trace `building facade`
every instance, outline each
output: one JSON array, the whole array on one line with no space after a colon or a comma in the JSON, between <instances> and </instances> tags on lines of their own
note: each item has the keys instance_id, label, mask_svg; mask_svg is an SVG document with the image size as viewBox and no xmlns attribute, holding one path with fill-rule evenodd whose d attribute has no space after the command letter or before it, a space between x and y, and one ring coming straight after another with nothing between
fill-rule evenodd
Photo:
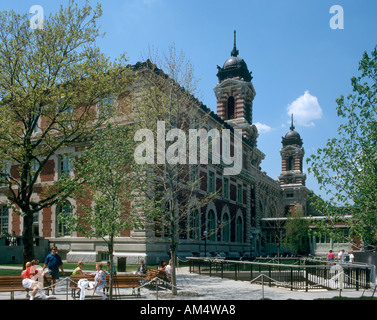
<instances>
[{"instance_id":1,"label":"building facade","mask_svg":"<svg viewBox=\"0 0 377 320\"><path fill-rule=\"evenodd\" d=\"M282 219L294 206L299 204L306 208L308 191L305 185L306 176L303 172L303 160L304 152L302 139L294 129L293 120L290 131L282 138L281 161L281 175L275 180L260 169L265 155L257 145L258 131L253 121L253 103L256 92L253 85L251 73L246 63L239 55L235 42L230 58L226 60L222 67L218 67L218 83L213 90L217 101L217 109L216 114L197 102L193 102L193 108L197 108L199 118L202 113L209 112L209 117L205 126L207 130L221 126L226 128L242 130L242 170L238 175L228 176L224 174L224 167L220 164L202 164L195 167L197 177L200 177L197 194L190 199L193 208L186 231L180 233L177 254L181 257L196 255L209 256L219 252L226 256L238 257L242 254L251 255L266 255L274 252L274 235L264 221ZM107 260L107 245L100 239L87 239L69 230L59 223L57 218L60 213L75 214L76 200L68 199L65 205L46 208L34 216L34 234L36 238L56 244L63 258L71 262L82 260L88 262ZM126 258L128 264L136 264L143 258L149 265L167 258L170 246L169 241L162 231L157 233L154 225L147 225L144 230L125 230L121 237L115 239L114 252L115 258ZM37 183L53 183L62 174L74 174L70 159L80 153L88 141L83 141L56 153L44 168ZM7 207L7 200L0 185L0 225L3 234L14 234L20 239L23 229L23 218ZM211 202L202 207L198 206L200 194L220 192ZM11 164L6 169L8 174L17 178L17 164ZM196 226L194 233L190 227L190 222ZM39 195L37 190L34 197L38 199ZM4 239L0 245L7 245Z\"/></svg>"}]
</instances>

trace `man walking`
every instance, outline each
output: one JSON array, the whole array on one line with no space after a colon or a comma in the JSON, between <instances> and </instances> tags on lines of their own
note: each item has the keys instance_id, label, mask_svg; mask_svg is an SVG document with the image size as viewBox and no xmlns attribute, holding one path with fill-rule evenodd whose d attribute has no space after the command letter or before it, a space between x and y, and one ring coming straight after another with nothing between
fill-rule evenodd
<instances>
[{"instance_id":1,"label":"man walking","mask_svg":"<svg viewBox=\"0 0 377 320\"><path fill-rule=\"evenodd\" d=\"M59 268L60 268L63 275L65 274L64 270L63 269L63 263L61 258L57 253L57 248L56 246L52 246L51 251L51 253L47 255L47 256L44 263L43 270L43 272L46 267L49 269L48 274L52 276L52 294L55 294L55 288L56 280L59 279Z\"/></svg>"}]
</instances>

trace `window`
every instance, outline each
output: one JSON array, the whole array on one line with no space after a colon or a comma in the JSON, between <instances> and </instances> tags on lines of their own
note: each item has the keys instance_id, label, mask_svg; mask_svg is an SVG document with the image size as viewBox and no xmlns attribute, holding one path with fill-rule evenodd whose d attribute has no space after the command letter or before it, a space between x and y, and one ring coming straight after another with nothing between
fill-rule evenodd
<instances>
[{"instance_id":1,"label":"window","mask_svg":"<svg viewBox=\"0 0 377 320\"><path fill-rule=\"evenodd\" d=\"M191 120L191 129L195 129L198 130L199 128L199 119L195 117L194 116Z\"/></svg>"},{"instance_id":2,"label":"window","mask_svg":"<svg viewBox=\"0 0 377 320\"><path fill-rule=\"evenodd\" d=\"M294 160L292 156L290 156L288 160L288 170L293 170L294 166Z\"/></svg>"},{"instance_id":3,"label":"window","mask_svg":"<svg viewBox=\"0 0 377 320\"><path fill-rule=\"evenodd\" d=\"M39 117L35 115L35 116L32 117L31 121L33 128L33 134L37 134L39 130L38 125L38 121Z\"/></svg>"},{"instance_id":4,"label":"window","mask_svg":"<svg viewBox=\"0 0 377 320\"><path fill-rule=\"evenodd\" d=\"M114 96L113 95L109 95L101 101L98 105L98 114L100 119L105 120L112 118L115 114L116 104L116 100Z\"/></svg>"},{"instance_id":5,"label":"window","mask_svg":"<svg viewBox=\"0 0 377 320\"><path fill-rule=\"evenodd\" d=\"M192 187L196 188L198 185L198 167L195 165L191 165L190 168L190 180Z\"/></svg>"},{"instance_id":6,"label":"window","mask_svg":"<svg viewBox=\"0 0 377 320\"><path fill-rule=\"evenodd\" d=\"M36 173L39 168L39 164L37 160L35 159L33 159L30 164L30 175L28 177L28 183L31 183L31 181L35 176Z\"/></svg>"},{"instance_id":7,"label":"window","mask_svg":"<svg viewBox=\"0 0 377 320\"><path fill-rule=\"evenodd\" d=\"M4 235L7 234L8 234L9 224L9 215L8 208L6 205L2 205L1 207L0 205L0 234Z\"/></svg>"},{"instance_id":8,"label":"window","mask_svg":"<svg viewBox=\"0 0 377 320\"><path fill-rule=\"evenodd\" d=\"M60 121L61 121L60 125L63 130L72 127L73 121L72 120L73 109L71 106L67 105L63 102L62 102L63 104L59 112L60 112Z\"/></svg>"},{"instance_id":9,"label":"window","mask_svg":"<svg viewBox=\"0 0 377 320\"><path fill-rule=\"evenodd\" d=\"M215 173L213 171L209 171L208 174L208 192L210 193L214 193L215 191Z\"/></svg>"},{"instance_id":10,"label":"window","mask_svg":"<svg viewBox=\"0 0 377 320\"><path fill-rule=\"evenodd\" d=\"M223 232L222 237L224 242L229 242L230 240L230 228L229 217L228 213L225 213L223 216L223 226L222 230Z\"/></svg>"},{"instance_id":11,"label":"window","mask_svg":"<svg viewBox=\"0 0 377 320\"><path fill-rule=\"evenodd\" d=\"M235 100L233 96L231 96L228 98L227 105L227 115L228 115L227 119L234 119L235 115Z\"/></svg>"},{"instance_id":12,"label":"window","mask_svg":"<svg viewBox=\"0 0 377 320\"><path fill-rule=\"evenodd\" d=\"M216 217L214 211L211 209L208 214L208 228L209 240L214 241L216 241Z\"/></svg>"},{"instance_id":13,"label":"window","mask_svg":"<svg viewBox=\"0 0 377 320\"><path fill-rule=\"evenodd\" d=\"M229 198L229 180L228 178L224 178L223 181L223 197L225 198Z\"/></svg>"},{"instance_id":14,"label":"window","mask_svg":"<svg viewBox=\"0 0 377 320\"><path fill-rule=\"evenodd\" d=\"M199 211L196 209L191 211L189 221L189 238L192 239L199 239L200 237L200 218Z\"/></svg>"},{"instance_id":15,"label":"window","mask_svg":"<svg viewBox=\"0 0 377 320\"><path fill-rule=\"evenodd\" d=\"M242 242L243 240L243 225L241 217L239 216L236 221L236 242Z\"/></svg>"},{"instance_id":16,"label":"window","mask_svg":"<svg viewBox=\"0 0 377 320\"><path fill-rule=\"evenodd\" d=\"M70 157L67 155L63 155L59 157L60 161L60 175L70 175L71 165Z\"/></svg>"},{"instance_id":17,"label":"window","mask_svg":"<svg viewBox=\"0 0 377 320\"><path fill-rule=\"evenodd\" d=\"M72 212L71 205L69 201L67 201L63 204L65 205L60 205L58 208L58 216L61 216L58 219L58 236L69 236L71 235L71 231L69 230L65 221L60 221L60 218L63 218L63 219L68 216L72 214Z\"/></svg>"},{"instance_id":18,"label":"window","mask_svg":"<svg viewBox=\"0 0 377 320\"><path fill-rule=\"evenodd\" d=\"M39 236L39 212L34 212L33 215L33 223L32 227L33 231L33 236Z\"/></svg>"},{"instance_id":19,"label":"window","mask_svg":"<svg viewBox=\"0 0 377 320\"><path fill-rule=\"evenodd\" d=\"M237 202L239 203L243 203L243 188L241 184L238 184L237 187Z\"/></svg>"}]
</instances>

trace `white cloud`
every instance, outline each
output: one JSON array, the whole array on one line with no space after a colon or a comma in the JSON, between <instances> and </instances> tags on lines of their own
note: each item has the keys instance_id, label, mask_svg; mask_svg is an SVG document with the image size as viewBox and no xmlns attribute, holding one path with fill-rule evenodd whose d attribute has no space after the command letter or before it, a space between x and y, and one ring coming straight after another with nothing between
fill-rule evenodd
<instances>
[{"instance_id":1,"label":"white cloud","mask_svg":"<svg viewBox=\"0 0 377 320\"><path fill-rule=\"evenodd\" d=\"M310 95L309 91L305 91L304 95L300 96L287 107L287 112L290 117L293 113L294 123L299 125L306 126L313 126L315 125L313 121L316 120L321 119L323 114L321 106L319 104L317 97Z\"/></svg>"},{"instance_id":2,"label":"white cloud","mask_svg":"<svg viewBox=\"0 0 377 320\"><path fill-rule=\"evenodd\" d=\"M273 129L271 127L265 124L263 124L259 122L255 123L256 128L257 127L259 135L260 134L269 132Z\"/></svg>"}]
</instances>

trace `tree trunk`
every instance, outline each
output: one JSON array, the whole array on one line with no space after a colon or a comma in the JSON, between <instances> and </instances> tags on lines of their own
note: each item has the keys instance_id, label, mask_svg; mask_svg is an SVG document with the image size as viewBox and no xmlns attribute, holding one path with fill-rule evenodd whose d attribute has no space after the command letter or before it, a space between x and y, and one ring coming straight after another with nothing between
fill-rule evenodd
<instances>
[{"instance_id":1,"label":"tree trunk","mask_svg":"<svg viewBox=\"0 0 377 320\"><path fill-rule=\"evenodd\" d=\"M110 276L109 293L109 300L112 300L113 296L113 272L114 268L113 259L113 237L111 237L108 247L109 247L110 268Z\"/></svg>"},{"instance_id":2,"label":"tree trunk","mask_svg":"<svg viewBox=\"0 0 377 320\"><path fill-rule=\"evenodd\" d=\"M34 256L33 235L32 229L33 219L33 212L29 211L25 213L24 218L24 224L22 237L23 241L23 247L24 247L23 251L24 255L23 260L23 265L25 268L26 262L29 262L35 258Z\"/></svg>"},{"instance_id":3,"label":"tree trunk","mask_svg":"<svg viewBox=\"0 0 377 320\"><path fill-rule=\"evenodd\" d=\"M176 278L176 252L175 247L172 247L171 250L171 268L172 272L171 276L172 294L173 295L177 295Z\"/></svg>"}]
</instances>

